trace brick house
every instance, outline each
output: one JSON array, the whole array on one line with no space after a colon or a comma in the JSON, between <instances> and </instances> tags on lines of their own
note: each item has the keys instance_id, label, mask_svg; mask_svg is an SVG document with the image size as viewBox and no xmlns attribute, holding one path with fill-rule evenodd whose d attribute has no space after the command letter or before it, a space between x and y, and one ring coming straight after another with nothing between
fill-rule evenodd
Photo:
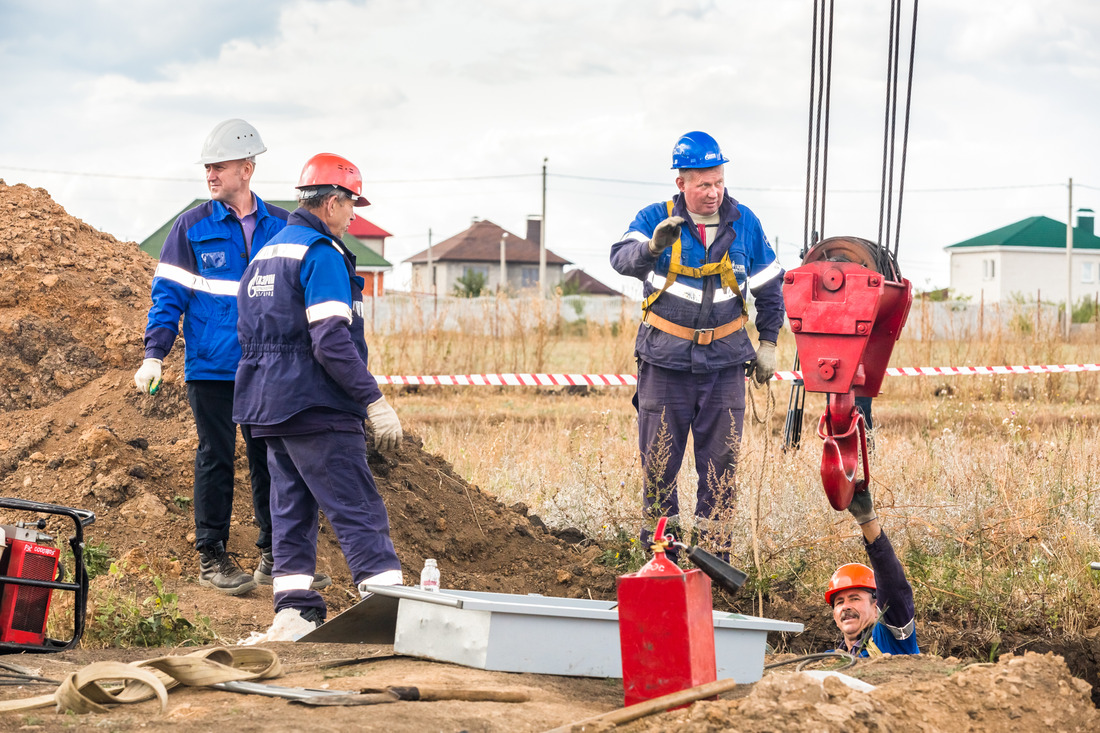
<instances>
[{"instance_id":1,"label":"brick house","mask_svg":"<svg viewBox=\"0 0 1100 733\"><path fill-rule=\"evenodd\" d=\"M415 292L433 293L433 274L436 292L441 295L451 294L458 280L471 272L482 274L487 291L496 292L503 282L504 289L514 291L537 288L539 273L539 219L528 219L527 238L521 238L488 220L474 220L469 228L433 246L431 250L433 273L429 271L427 248L404 260L412 265L411 289ZM563 283L564 267L573 263L546 249L546 279L550 289ZM501 241L504 240L504 275L502 279Z\"/></svg>"}]
</instances>

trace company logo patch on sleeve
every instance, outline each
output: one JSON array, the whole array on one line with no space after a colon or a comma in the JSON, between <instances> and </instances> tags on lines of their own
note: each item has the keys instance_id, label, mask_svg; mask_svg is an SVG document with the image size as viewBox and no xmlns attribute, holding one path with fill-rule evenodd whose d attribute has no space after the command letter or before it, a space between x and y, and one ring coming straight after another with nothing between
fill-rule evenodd
<instances>
[{"instance_id":1,"label":"company logo patch on sleeve","mask_svg":"<svg viewBox=\"0 0 1100 733\"><path fill-rule=\"evenodd\" d=\"M273 295L275 276L274 274L265 275L255 274L248 284L247 293L250 298L257 297L269 297Z\"/></svg>"}]
</instances>

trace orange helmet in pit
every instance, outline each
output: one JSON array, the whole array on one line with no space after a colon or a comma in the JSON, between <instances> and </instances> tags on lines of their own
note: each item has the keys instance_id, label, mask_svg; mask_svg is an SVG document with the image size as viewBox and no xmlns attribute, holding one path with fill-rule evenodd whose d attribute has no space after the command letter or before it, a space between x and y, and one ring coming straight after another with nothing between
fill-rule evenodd
<instances>
[{"instance_id":1,"label":"orange helmet in pit","mask_svg":"<svg viewBox=\"0 0 1100 733\"><path fill-rule=\"evenodd\" d=\"M873 570L865 565L858 563L851 563L839 567L832 576L825 597L826 603L832 607L835 594L852 589L864 589L870 591L874 597L877 589Z\"/></svg>"}]
</instances>

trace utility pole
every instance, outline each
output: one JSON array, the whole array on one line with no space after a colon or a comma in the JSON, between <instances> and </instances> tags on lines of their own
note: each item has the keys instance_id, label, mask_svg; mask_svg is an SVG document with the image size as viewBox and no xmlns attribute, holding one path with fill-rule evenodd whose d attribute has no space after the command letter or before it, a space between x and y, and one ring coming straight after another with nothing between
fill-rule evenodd
<instances>
[{"instance_id":1,"label":"utility pole","mask_svg":"<svg viewBox=\"0 0 1100 733\"><path fill-rule=\"evenodd\" d=\"M547 166L548 158L544 157L542 172L542 212L540 225L539 278L539 283L540 293L543 298L547 297L546 276L546 216Z\"/></svg>"},{"instance_id":2,"label":"utility pole","mask_svg":"<svg viewBox=\"0 0 1100 733\"><path fill-rule=\"evenodd\" d=\"M504 232L501 237L500 244L500 280L497 291L503 293L507 286L506 241L508 233Z\"/></svg>"},{"instance_id":3,"label":"utility pole","mask_svg":"<svg viewBox=\"0 0 1100 733\"><path fill-rule=\"evenodd\" d=\"M431 288L431 292L433 296L433 317L435 316L437 305L436 279L432 253L432 231L429 227L428 232L427 267L428 277Z\"/></svg>"},{"instance_id":4,"label":"utility pole","mask_svg":"<svg viewBox=\"0 0 1100 733\"><path fill-rule=\"evenodd\" d=\"M1065 336L1068 343L1071 333L1072 311L1072 288L1073 284L1072 269L1073 237L1073 181L1071 176L1068 181L1068 209L1066 238L1067 260L1067 282L1065 308Z\"/></svg>"}]
</instances>

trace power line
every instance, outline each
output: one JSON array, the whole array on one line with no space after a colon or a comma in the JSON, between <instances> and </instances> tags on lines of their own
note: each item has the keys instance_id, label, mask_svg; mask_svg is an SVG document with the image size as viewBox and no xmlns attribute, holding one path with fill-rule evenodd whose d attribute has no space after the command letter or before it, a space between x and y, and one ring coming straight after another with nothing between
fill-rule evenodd
<instances>
[{"instance_id":1,"label":"power line","mask_svg":"<svg viewBox=\"0 0 1100 733\"><path fill-rule=\"evenodd\" d=\"M5 170L85 177L112 178L117 179L192 183L201 182L201 177L165 177L74 171L54 170L0 165L0 170ZM520 174L504 174L416 179L384 179L364 180L364 184L404 184L423 183L525 178L538 177L538 173L522 173ZM292 186L297 182L286 180L257 180L255 184L272 185L285 185Z\"/></svg>"},{"instance_id":2,"label":"power line","mask_svg":"<svg viewBox=\"0 0 1100 733\"><path fill-rule=\"evenodd\" d=\"M0 165L0 170L86 177L147 181L201 183L201 177L164 177L94 172L57 170ZM440 183L485 180L531 178L539 177L541 173L517 173L414 179L386 179L364 180L364 185ZM907 189L907 193L947 193L1065 187L1065 183L1037 183L962 187L943 187ZM548 177L565 179L618 184L668 187L673 184L667 181L662 182L577 175L548 173ZM804 189L800 187L768 187L733 185L733 190L740 191L785 193L802 193ZM857 194L879 193L879 189L830 189L832 193ZM292 186L297 182L286 180L258 180L255 184ZM1100 191L1100 187L1076 183L1076 187Z\"/></svg>"}]
</instances>

